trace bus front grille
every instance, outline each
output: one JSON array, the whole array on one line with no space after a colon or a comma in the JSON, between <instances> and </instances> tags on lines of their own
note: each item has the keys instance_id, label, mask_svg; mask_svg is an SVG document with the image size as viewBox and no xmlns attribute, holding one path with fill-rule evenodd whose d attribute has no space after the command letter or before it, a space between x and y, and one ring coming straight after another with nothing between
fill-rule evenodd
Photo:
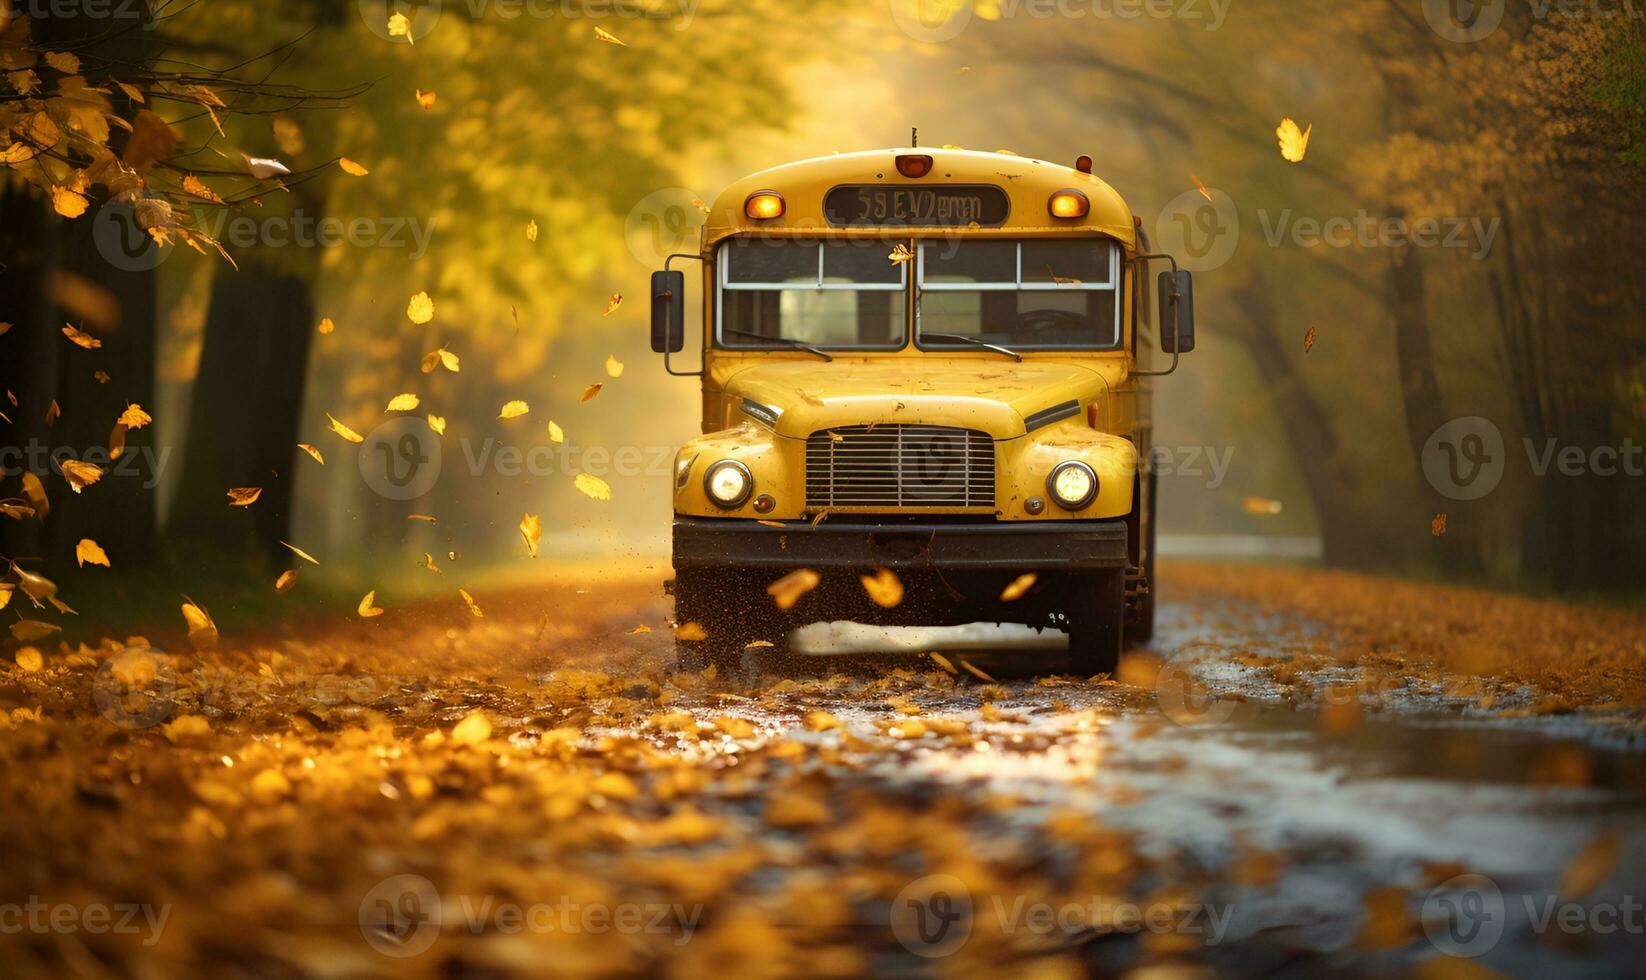
<instances>
[{"instance_id":1,"label":"bus front grille","mask_svg":"<svg viewBox=\"0 0 1646 980\"><path fill-rule=\"evenodd\" d=\"M808 438L806 464L807 506L812 509L857 508L995 508L995 462L993 440L984 432L942 426L899 424L867 426L850 426L815 432Z\"/></svg>"}]
</instances>

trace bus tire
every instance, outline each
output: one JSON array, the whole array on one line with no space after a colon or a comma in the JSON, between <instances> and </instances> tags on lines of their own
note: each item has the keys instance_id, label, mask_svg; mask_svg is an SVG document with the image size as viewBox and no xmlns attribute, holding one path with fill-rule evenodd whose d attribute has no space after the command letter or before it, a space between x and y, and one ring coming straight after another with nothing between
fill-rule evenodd
<instances>
[{"instance_id":1,"label":"bus tire","mask_svg":"<svg viewBox=\"0 0 1646 980\"><path fill-rule=\"evenodd\" d=\"M1111 675L1116 671L1125 640L1126 578L1124 569L1077 576L1074 580L1070 605L1069 656L1073 671L1080 676Z\"/></svg>"}]
</instances>

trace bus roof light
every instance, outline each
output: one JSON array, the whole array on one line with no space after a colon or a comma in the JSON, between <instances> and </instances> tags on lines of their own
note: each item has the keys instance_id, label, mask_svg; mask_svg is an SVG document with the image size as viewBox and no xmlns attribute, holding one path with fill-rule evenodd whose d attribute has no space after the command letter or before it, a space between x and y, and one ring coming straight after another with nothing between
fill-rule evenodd
<instances>
[{"instance_id":1,"label":"bus roof light","mask_svg":"<svg viewBox=\"0 0 1646 980\"><path fill-rule=\"evenodd\" d=\"M780 217L785 213L786 206L783 196L773 190L760 190L749 195L745 202L745 213L748 218L756 220L768 220Z\"/></svg>"},{"instance_id":2,"label":"bus roof light","mask_svg":"<svg viewBox=\"0 0 1646 980\"><path fill-rule=\"evenodd\" d=\"M917 179L924 177L931 172L934 162L932 156L920 154L901 154L896 157L896 167L898 172L906 178Z\"/></svg>"},{"instance_id":3,"label":"bus roof light","mask_svg":"<svg viewBox=\"0 0 1646 980\"><path fill-rule=\"evenodd\" d=\"M1066 219L1085 217L1089 212L1090 206L1088 198L1080 191L1072 188L1058 191L1051 196L1048 202L1049 213L1055 218Z\"/></svg>"},{"instance_id":4,"label":"bus roof light","mask_svg":"<svg viewBox=\"0 0 1646 980\"><path fill-rule=\"evenodd\" d=\"M1076 159L1075 168L1078 172L1085 174L1091 174L1094 166L1093 159L1090 155L1082 154Z\"/></svg>"}]
</instances>

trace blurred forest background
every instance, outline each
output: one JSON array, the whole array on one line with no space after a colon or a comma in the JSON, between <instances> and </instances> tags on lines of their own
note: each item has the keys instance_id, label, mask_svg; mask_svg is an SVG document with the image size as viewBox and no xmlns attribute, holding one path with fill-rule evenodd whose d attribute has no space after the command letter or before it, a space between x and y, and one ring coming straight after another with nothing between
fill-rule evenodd
<instances>
[{"instance_id":1,"label":"blurred forest background","mask_svg":"<svg viewBox=\"0 0 1646 980\"><path fill-rule=\"evenodd\" d=\"M668 251L694 251L703 202L740 174L812 155L884 146L952 144L1066 162L1089 152L1161 245L1196 252L1200 349L1157 387L1157 439L1186 471L1163 476L1165 533L1319 536L1327 563L1584 593L1646 582L1646 477L1535 471L1544 447L1646 447L1646 277L1637 244L1646 234L1646 26L1634 17L1508 4L1496 29L1436 20L1436 3L1413 0L1180 0L1160 6L1014 0L727 0L576 3L195 0L54 4L5 0L0 42L0 323L5 446L100 447L133 402L154 420L123 432L126 464L78 494L55 466L37 467L50 514L0 520L0 553L58 577L65 595L98 581L210 593L236 574L268 580L294 562L287 541L320 558L315 580L378 590L382 602L437 587L423 557L503 576L531 570L517 525L524 511L543 516L542 560L667 563L669 458L696 427L696 384L667 376L645 342L647 276ZM403 391L445 420L440 476L425 496L395 501L372 487L326 416L368 435ZM1479 416L1502 432L1502 482L1478 500L1448 498L1423 471L1424 446L1449 419ZM1432 218L1457 244L1308 240L1295 222L1362 216L1417 226ZM327 247L290 239L306 218L358 227L357 242ZM517 474L491 463L499 446L557 448L552 465ZM1305 161L1283 161L1274 134L1282 116L1313 128ZM170 247L109 250L122 221L157 230ZM79 539L99 542L113 568L76 567ZM0 496L32 509L34 488L10 471ZM572 485L581 470L606 479L612 499L595 500ZM1229 460L1222 480L1188 458L1193 446ZM408 318L408 300L425 291L435 306L427 324ZM460 357L461 371L420 366L441 347ZM226 490L261 487L252 507L229 507ZM227 240L241 218L260 228L249 246ZM90 350L62 333L68 323L102 344ZM497 418L517 398L530 414Z\"/></svg>"}]
</instances>

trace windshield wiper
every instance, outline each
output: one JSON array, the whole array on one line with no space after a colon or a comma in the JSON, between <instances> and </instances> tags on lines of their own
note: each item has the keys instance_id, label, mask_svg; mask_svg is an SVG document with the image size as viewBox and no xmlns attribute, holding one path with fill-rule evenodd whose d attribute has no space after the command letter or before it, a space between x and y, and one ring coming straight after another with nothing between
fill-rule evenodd
<instances>
[{"instance_id":1,"label":"windshield wiper","mask_svg":"<svg viewBox=\"0 0 1646 980\"><path fill-rule=\"evenodd\" d=\"M928 338L957 341L969 344L1007 356L1020 363L1024 360L1021 354L1004 346L986 342L972 336L946 333L922 332L921 336Z\"/></svg>"},{"instance_id":2,"label":"windshield wiper","mask_svg":"<svg viewBox=\"0 0 1646 980\"><path fill-rule=\"evenodd\" d=\"M722 327L722 331L763 341L778 343L786 345L793 349L802 350L820 357L829 362L834 361L832 355L817 347L785 337L772 337L735 328Z\"/></svg>"}]
</instances>

